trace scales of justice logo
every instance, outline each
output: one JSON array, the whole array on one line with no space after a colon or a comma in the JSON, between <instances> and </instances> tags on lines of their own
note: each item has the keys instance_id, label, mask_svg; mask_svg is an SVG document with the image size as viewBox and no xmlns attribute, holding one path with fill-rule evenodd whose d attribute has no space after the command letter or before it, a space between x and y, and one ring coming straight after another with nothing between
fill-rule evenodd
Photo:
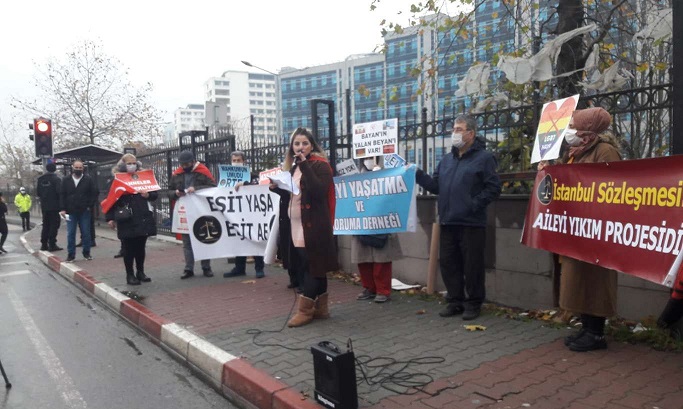
<instances>
[{"instance_id":1,"label":"scales of justice logo","mask_svg":"<svg viewBox=\"0 0 683 409\"><path fill-rule=\"evenodd\" d=\"M537 198L542 204L547 205L552 201L553 193L553 181L551 175L546 175L541 181L538 185L536 192Z\"/></svg>"},{"instance_id":2,"label":"scales of justice logo","mask_svg":"<svg viewBox=\"0 0 683 409\"><path fill-rule=\"evenodd\" d=\"M218 219L212 216L202 216L197 219L193 225L193 233L196 239L205 244L212 244L218 241L222 234L222 229L221 224Z\"/></svg>"}]
</instances>

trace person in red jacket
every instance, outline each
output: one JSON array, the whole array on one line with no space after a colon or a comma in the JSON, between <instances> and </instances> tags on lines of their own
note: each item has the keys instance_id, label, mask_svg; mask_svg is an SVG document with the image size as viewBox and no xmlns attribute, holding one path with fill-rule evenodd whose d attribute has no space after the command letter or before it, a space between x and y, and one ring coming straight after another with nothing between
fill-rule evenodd
<instances>
[{"instance_id":1,"label":"person in red jacket","mask_svg":"<svg viewBox=\"0 0 683 409\"><path fill-rule=\"evenodd\" d=\"M169 196L172 200L176 200L180 197L193 193L197 190L216 186L215 180L209 169L203 164L195 160L194 154L190 151L182 151L178 158L180 166L173 173L169 185ZM185 267L181 279L186 279L194 276L194 266L195 262L189 234L182 234L183 247L185 262ZM201 260L201 265L204 277L213 277L210 260Z\"/></svg>"}]
</instances>

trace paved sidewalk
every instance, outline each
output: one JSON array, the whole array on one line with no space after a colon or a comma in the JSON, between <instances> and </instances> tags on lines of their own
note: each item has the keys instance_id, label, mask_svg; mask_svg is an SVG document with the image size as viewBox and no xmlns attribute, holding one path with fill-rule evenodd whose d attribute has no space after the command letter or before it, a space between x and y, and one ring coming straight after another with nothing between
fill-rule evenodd
<instances>
[{"instance_id":1,"label":"paved sidewalk","mask_svg":"<svg viewBox=\"0 0 683 409\"><path fill-rule=\"evenodd\" d=\"M561 340L569 331L544 327L541 322L522 322L486 314L471 323L486 326L486 331L467 331L461 318L440 318L437 312L443 307L434 301L421 301L419 297L393 293L391 302L383 304L354 300L361 287L334 279L330 280L331 319L315 321L305 327L290 329L285 325L294 304L295 294L286 288L288 280L285 270L266 265L266 278L255 279L253 264L247 264L247 276L225 279L221 274L233 267L224 260L211 261L215 277L207 278L199 274L189 280L179 280L183 268L182 247L169 240L149 240L147 248L146 274L153 280L140 286L126 286L122 259L113 259L120 246L114 232L104 226L97 229L97 247L92 249L93 261L85 261L78 253L75 263L62 263L67 251L35 253L53 268L71 277L148 333L165 348L187 360L228 396L246 407L271 408L313 408L314 374L310 347L321 341L330 341L345 349L348 339L352 340L356 357L363 362L373 359L363 369L370 374L371 386L357 369L359 406L365 408L649 408L683 408L683 355L655 351L647 347L609 342L609 350L574 354L565 348ZM220 368L193 355L193 348L218 354ZM25 235L26 245L34 250L40 248L38 227ZM428 384L419 391L402 386L414 381ZM141 305L114 293L114 289L133 296ZM58 244L66 248L65 231L61 228Z\"/></svg>"}]
</instances>

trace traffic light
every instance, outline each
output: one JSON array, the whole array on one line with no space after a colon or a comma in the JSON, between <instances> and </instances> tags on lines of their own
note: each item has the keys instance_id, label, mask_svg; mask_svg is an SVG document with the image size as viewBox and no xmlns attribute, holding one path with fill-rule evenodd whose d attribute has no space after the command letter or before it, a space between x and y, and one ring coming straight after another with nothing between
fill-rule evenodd
<instances>
[{"instance_id":1,"label":"traffic light","mask_svg":"<svg viewBox=\"0 0 683 409\"><path fill-rule=\"evenodd\" d=\"M36 156L41 157L46 156L51 157L53 153L52 128L51 120L44 118L35 118L33 126L34 132L35 152Z\"/></svg>"}]
</instances>

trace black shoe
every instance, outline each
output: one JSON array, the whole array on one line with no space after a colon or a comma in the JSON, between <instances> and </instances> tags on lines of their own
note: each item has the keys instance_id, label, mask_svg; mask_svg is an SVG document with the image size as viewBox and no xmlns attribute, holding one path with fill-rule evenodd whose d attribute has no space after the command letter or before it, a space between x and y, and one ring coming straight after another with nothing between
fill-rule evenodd
<instances>
[{"instance_id":1,"label":"black shoe","mask_svg":"<svg viewBox=\"0 0 683 409\"><path fill-rule=\"evenodd\" d=\"M185 279L190 278L194 276L194 273L191 271L185 270L182 276L181 275L181 279Z\"/></svg>"},{"instance_id":2,"label":"black shoe","mask_svg":"<svg viewBox=\"0 0 683 409\"><path fill-rule=\"evenodd\" d=\"M82 247L82 242L80 241L74 246L77 247Z\"/></svg>"},{"instance_id":3,"label":"black shoe","mask_svg":"<svg viewBox=\"0 0 683 409\"><path fill-rule=\"evenodd\" d=\"M463 313L462 318L464 320L468 320L466 321L477 319L480 315L480 309L481 308L478 307L474 308L466 308Z\"/></svg>"},{"instance_id":4,"label":"black shoe","mask_svg":"<svg viewBox=\"0 0 683 409\"><path fill-rule=\"evenodd\" d=\"M115 255L114 254L114 258L119 258L123 257L123 253L124 252L120 251Z\"/></svg>"},{"instance_id":5,"label":"black shoe","mask_svg":"<svg viewBox=\"0 0 683 409\"><path fill-rule=\"evenodd\" d=\"M150 278L143 272L139 271L138 273L137 271L136 278L141 282L151 282L151 278Z\"/></svg>"},{"instance_id":6,"label":"black shoe","mask_svg":"<svg viewBox=\"0 0 683 409\"><path fill-rule=\"evenodd\" d=\"M54 246L52 246L48 248L48 251L52 251L51 252L63 250L64 249L56 245Z\"/></svg>"},{"instance_id":7,"label":"black shoe","mask_svg":"<svg viewBox=\"0 0 683 409\"><path fill-rule=\"evenodd\" d=\"M213 277L214 275L212 271L210 270L206 270L202 272L205 277Z\"/></svg>"},{"instance_id":8,"label":"black shoe","mask_svg":"<svg viewBox=\"0 0 683 409\"><path fill-rule=\"evenodd\" d=\"M66 262L70 262L75 260L75 256L71 255L69 255L66 260Z\"/></svg>"},{"instance_id":9,"label":"black shoe","mask_svg":"<svg viewBox=\"0 0 683 409\"><path fill-rule=\"evenodd\" d=\"M8 253L3 247L0 247L0 252L5 253L5 254Z\"/></svg>"},{"instance_id":10,"label":"black shoe","mask_svg":"<svg viewBox=\"0 0 683 409\"><path fill-rule=\"evenodd\" d=\"M442 317L449 317L461 314L463 313L464 309L462 306L454 304L449 303L443 310L438 313Z\"/></svg>"},{"instance_id":11,"label":"black shoe","mask_svg":"<svg viewBox=\"0 0 683 409\"><path fill-rule=\"evenodd\" d=\"M133 273L127 273L126 280L128 285L139 285L141 284L139 280L137 279Z\"/></svg>"},{"instance_id":12,"label":"black shoe","mask_svg":"<svg viewBox=\"0 0 683 409\"><path fill-rule=\"evenodd\" d=\"M565 346L568 346L573 342L577 340L582 337L587 330L583 328L578 331L564 338L564 342Z\"/></svg>"},{"instance_id":13,"label":"black shoe","mask_svg":"<svg viewBox=\"0 0 683 409\"><path fill-rule=\"evenodd\" d=\"M91 260L94 258L89 254L84 254L83 256L85 260Z\"/></svg>"},{"instance_id":14,"label":"black shoe","mask_svg":"<svg viewBox=\"0 0 683 409\"><path fill-rule=\"evenodd\" d=\"M242 276L246 275L246 272L237 270L237 268L233 268L232 270L223 274L223 277L226 278L233 277Z\"/></svg>"},{"instance_id":15,"label":"black shoe","mask_svg":"<svg viewBox=\"0 0 683 409\"><path fill-rule=\"evenodd\" d=\"M288 284L287 288L290 289L291 289L295 288L299 286L298 283L292 283Z\"/></svg>"},{"instance_id":16,"label":"black shoe","mask_svg":"<svg viewBox=\"0 0 683 409\"><path fill-rule=\"evenodd\" d=\"M46 251L48 250L48 246L46 244L42 244L44 245L41 245L40 250L42 251Z\"/></svg>"},{"instance_id":17,"label":"black shoe","mask_svg":"<svg viewBox=\"0 0 683 409\"><path fill-rule=\"evenodd\" d=\"M607 349L607 344L604 336L594 334L590 331L586 331L581 337L572 342L568 345L569 349L576 352L585 352L594 350Z\"/></svg>"}]
</instances>

